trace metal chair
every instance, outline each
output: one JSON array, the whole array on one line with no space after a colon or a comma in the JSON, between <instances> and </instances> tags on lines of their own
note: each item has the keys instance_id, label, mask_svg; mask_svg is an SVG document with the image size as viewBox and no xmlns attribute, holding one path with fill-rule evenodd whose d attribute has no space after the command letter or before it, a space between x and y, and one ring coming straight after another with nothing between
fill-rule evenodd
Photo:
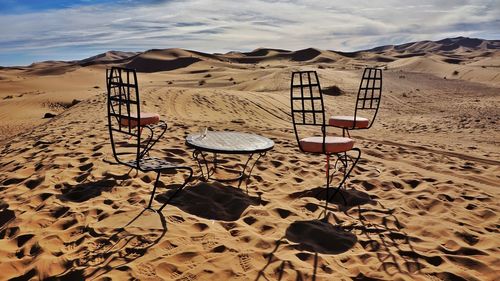
<instances>
[{"instance_id":1,"label":"metal chair","mask_svg":"<svg viewBox=\"0 0 500 281\"><path fill-rule=\"evenodd\" d=\"M162 172L169 172L173 170L186 170L189 174L182 185L168 199L158 211L159 213L163 209L178 192L181 191L192 178L193 170L187 166L177 166L176 164L154 157L149 157L149 152L163 135L167 129L167 123L160 120L159 114L153 113L141 112L138 86L136 70L118 67L113 67L106 70L108 126L113 154L115 159L118 163L140 171L146 172L153 171L157 173L156 179L147 208L151 208L152 203L159 179Z\"/></svg>"},{"instance_id":2,"label":"metal chair","mask_svg":"<svg viewBox=\"0 0 500 281\"><path fill-rule=\"evenodd\" d=\"M362 77L358 91L355 107L354 114L353 116L331 116L329 119L329 125L343 129L343 136L349 136L349 130L369 129L373 124L378 112L382 91L382 70L375 68L365 68ZM366 113L366 115L362 117L359 113ZM371 118L366 118L367 116Z\"/></svg>"},{"instance_id":3,"label":"metal chair","mask_svg":"<svg viewBox=\"0 0 500 281\"><path fill-rule=\"evenodd\" d=\"M320 83L316 71L300 71L292 73L290 94L291 102L291 112L294 130L299 147L302 152L316 154L321 154L326 155L326 204L325 209L328 205L328 203L338 192L342 196L344 203L347 204L346 200L341 191L342 187L360 158L361 153L360 149L354 147L354 141L346 137L337 137L327 135L327 129L329 126L325 121L325 114L323 98ZM337 163L343 164L339 167L343 169L343 177L331 197L329 194L330 184L337 169ZM330 176L330 159L332 156L337 158L334 166L334 170ZM355 153L354 157L347 154L351 151ZM305 134L314 136L304 137L300 136Z\"/></svg>"}]
</instances>

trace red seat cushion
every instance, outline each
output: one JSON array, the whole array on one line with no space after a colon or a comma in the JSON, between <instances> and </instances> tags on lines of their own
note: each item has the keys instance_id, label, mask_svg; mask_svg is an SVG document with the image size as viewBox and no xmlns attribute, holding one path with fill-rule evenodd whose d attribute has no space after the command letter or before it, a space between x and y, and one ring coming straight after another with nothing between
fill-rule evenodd
<instances>
[{"instance_id":1,"label":"red seat cushion","mask_svg":"<svg viewBox=\"0 0 500 281\"><path fill-rule=\"evenodd\" d=\"M346 128L353 128L355 124L355 128L361 129L366 128L369 126L369 119L362 117L356 116L356 122L354 122L354 116L331 116L329 119L329 125L337 127Z\"/></svg>"},{"instance_id":2,"label":"red seat cushion","mask_svg":"<svg viewBox=\"0 0 500 281\"><path fill-rule=\"evenodd\" d=\"M135 113L131 113L130 126L131 127L136 127L139 123L141 127L142 126L154 124L158 123L160 121L160 117L159 114L154 113L142 112L140 114L140 120L137 120L137 114ZM122 117L120 122L122 126L129 126L129 120L128 118L124 118Z\"/></svg>"},{"instance_id":3,"label":"red seat cushion","mask_svg":"<svg viewBox=\"0 0 500 281\"><path fill-rule=\"evenodd\" d=\"M352 139L344 137L337 137L327 136L325 139L325 147L326 153L334 153L345 152L353 148L354 142ZM323 137L307 137L309 138L304 138L299 141L301 146L303 150L307 152L318 153L323 153Z\"/></svg>"}]
</instances>

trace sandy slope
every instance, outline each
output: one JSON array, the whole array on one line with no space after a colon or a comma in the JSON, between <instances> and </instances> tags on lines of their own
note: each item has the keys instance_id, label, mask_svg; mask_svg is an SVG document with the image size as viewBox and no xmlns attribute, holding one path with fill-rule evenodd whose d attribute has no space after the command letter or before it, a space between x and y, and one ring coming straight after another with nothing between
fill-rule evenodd
<instances>
[{"instance_id":1,"label":"sandy slope","mask_svg":"<svg viewBox=\"0 0 500 281\"><path fill-rule=\"evenodd\" d=\"M0 70L0 75L2 78L0 85L0 141L18 133L35 127L46 122L48 120L43 118L45 113L51 113L56 114L61 112L70 107L74 100L82 100L97 94L105 89L105 82L101 79L103 71L99 68L82 68L70 66L63 66L54 69L49 66L40 66L27 70Z\"/></svg>"},{"instance_id":2,"label":"sandy slope","mask_svg":"<svg viewBox=\"0 0 500 281\"><path fill-rule=\"evenodd\" d=\"M495 280L500 272L498 183L500 171L498 87L397 69L384 71L384 93L381 112L375 126L368 131L352 133L363 153L362 160L351 177L346 193L347 205L334 198L326 220L320 220L324 215L324 195L315 195L324 184L324 158L298 152L290 121L288 88L290 72L296 69L317 69L324 87L338 85L346 93L325 98L329 113L351 112L360 74L358 62L324 65L275 60L252 64L229 63L190 52L189 56L204 58L197 62L171 71L138 74L145 110L159 112L171 127L154 152L157 156L193 166L198 171L184 140L186 135L206 127L215 130L234 130L258 133L273 139L277 145L257 166L248 187L195 180L160 214L144 211L155 174L129 172L127 168L113 164L105 117L104 66L98 64L88 67L69 66L69 71L55 75L26 74L23 70L2 70L2 94L15 93L13 98L0 100L2 128L11 134L0 149L0 280L35 280L128 279L151 280ZM39 120L40 115L52 108L44 106L44 101L69 103L74 99L84 100L72 107L55 109L56 118ZM14 114L25 114L30 130L14 136L8 125L21 117ZM161 193L168 193L183 176L179 174L162 176ZM175 60L175 54L187 55L177 51L156 53L152 60ZM282 50L259 51L249 56L277 56L288 52ZM161 195L153 204L161 206ZM15 95L30 92L20 98Z\"/></svg>"}]
</instances>

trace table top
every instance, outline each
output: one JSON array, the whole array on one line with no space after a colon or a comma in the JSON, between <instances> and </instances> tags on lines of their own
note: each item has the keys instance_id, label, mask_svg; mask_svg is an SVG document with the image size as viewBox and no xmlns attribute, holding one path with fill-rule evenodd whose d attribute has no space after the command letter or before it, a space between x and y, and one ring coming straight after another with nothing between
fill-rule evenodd
<instances>
[{"instance_id":1,"label":"table top","mask_svg":"<svg viewBox=\"0 0 500 281\"><path fill-rule=\"evenodd\" d=\"M203 151L228 154L246 154L266 152L274 147L274 142L267 138L259 135L247 133L227 131L209 131L204 135L201 133L196 133L188 135L186 139L186 144L190 147Z\"/></svg>"}]
</instances>

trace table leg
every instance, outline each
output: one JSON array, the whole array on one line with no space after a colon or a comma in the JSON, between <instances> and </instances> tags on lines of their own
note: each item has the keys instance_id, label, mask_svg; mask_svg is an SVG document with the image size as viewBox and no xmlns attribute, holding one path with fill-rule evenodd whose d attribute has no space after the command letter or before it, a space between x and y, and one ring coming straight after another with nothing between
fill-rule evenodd
<instances>
[{"instance_id":1,"label":"table leg","mask_svg":"<svg viewBox=\"0 0 500 281\"><path fill-rule=\"evenodd\" d=\"M213 177L216 171L217 167L217 153L214 153L213 161L208 160L204 152L200 150L194 150L193 154L193 158L197 161L203 180L207 181L211 179L222 181L238 181L238 186L239 188L246 178L245 185L248 192L248 183L251 176L254 168L260 159L262 157L266 155L266 152L259 153L258 157L251 165L247 175L244 175L247 169L255 154L249 154L248 158L245 162L243 167L241 171L237 177L224 179L218 178ZM212 167L210 167L210 163L211 161Z\"/></svg>"},{"instance_id":2,"label":"table leg","mask_svg":"<svg viewBox=\"0 0 500 281\"><path fill-rule=\"evenodd\" d=\"M197 162L201 172L202 178L206 181L208 181L210 178L210 170L207 159L206 158L203 152L199 150L194 150L193 154L193 158L196 159ZM206 169L206 177L203 169L202 160L204 164ZM200 159L200 155L201 157L203 159Z\"/></svg>"},{"instance_id":3,"label":"table leg","mask_svg":"<svg viewBox=\"0 0 500 281\"><path fill-rule=\"evenodd\" d=\"M242 172L243 176L240 180L238 186L240 188L243 178L244 177L246 178L245 185L248 194L248 183L251 176L254 168L260 159L262 157L266 155L266 152L261 152L257 158L252 165L248 173L248 175L244 176L244 174L245 171L248 164L252 158L254 154L251 154L246 162Z\"/></svg>"},{"instance_id":4,"label":"table leg","mask_svg":"<svg viewBox=\"0 0 500 281\"><path fill-rule=\"evenodd\" d=\"M214 159L213 164L214 168L213 170L215 174L217 167L217 153L213 153L214 155Z\"/></svg>"}]
</instances>

